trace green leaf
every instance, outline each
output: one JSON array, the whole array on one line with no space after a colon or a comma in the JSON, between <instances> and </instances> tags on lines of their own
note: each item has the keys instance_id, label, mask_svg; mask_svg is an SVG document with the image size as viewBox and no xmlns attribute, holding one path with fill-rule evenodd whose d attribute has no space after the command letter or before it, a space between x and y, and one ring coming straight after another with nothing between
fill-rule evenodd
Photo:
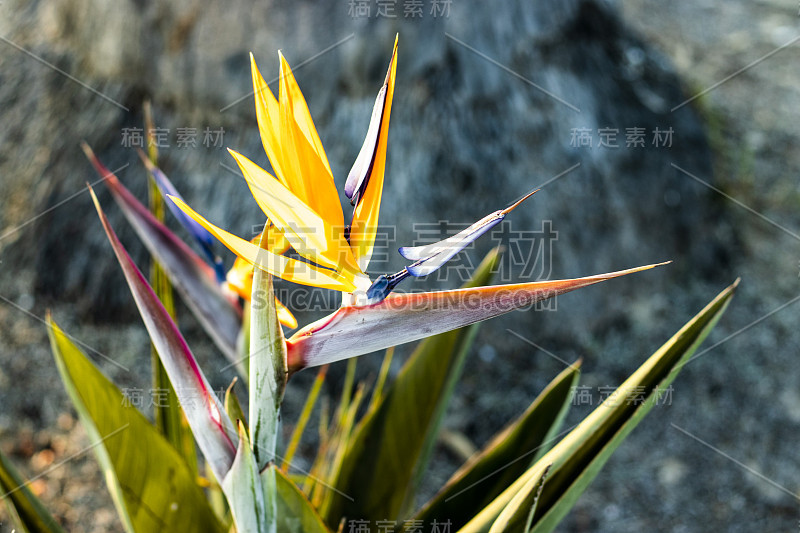
<instances>
[{"instance_id":1,"label":"green leaf","mask_svg":"<svg viewBox=\"0 0 800 533\"><path fill-rule=\"evenodd\" d=\"M66 389L87 432L104 474L110 493L126 530L130 532L191 531L207 531L216 532L222 530L193 474L182 457L136 408L130 405L118 388L99 371L95 366L48 317L49 332L53 354Z\"/></svg>"},{"instance_id":2,"label":"green leaf","mask_svg":"<svg viewBox=\"0 0 800 533\"><path fill-rule=\"evenodd\" d=\"M31 533L60 533L64 531L57 522L50 514L39 499L29 489L28 484L16 470L10 461L0 451L0 498L6 501L10 510L17 520L19 526L25 531Z\"/></svg>"},{"instance_id":3,"label":"green leaf","mask_svg":"<svg viewBox=\"0 0 800 533\"><path fill-rule=\"evenodd\" d=\"M517 419L494 437L484 449L461 467L433 499L414 517L428 524L434 519L440 521L449 520L454 530L458 530L474 516L475 511L483 508L487 505L530 467L536 459L544 454L554 442L564 417L569 408L573 390L579 379L580 361L561 372Z\"/></svg>"},{"instance_id":4,"label":"green leaf","mask_svg":"<svg viewBox=\"0 0 800 533\"><path fill-rule=\"evenodd\" d=\"M383 389L390 371L392 361L394 355L395 347L391 347L386 350L381 366L376 383L372 391L369 407L370 410L376 408L383 395Z\"/></svg>"},{"instance_id":5,"label":"green leaf","mask_svg":"<svg viewBox=\"0 0 800 533\"><path fill-rule=\"evenodd\" d=\"M537 476L533 476L502 511L499 516L492 525L489 533L502 533L512 528L512 525L524 524L521 530L524 533L529 533L537 507L540 498L543 490L550 465L547 465Z\"/></svg>"},{"instance_id":6,"label":"green leaf","mask_svg":"<svg viewBox=\"0 0 800 533\"><path fill-rule=\"evenodd\" d=\"M541 476L545 468L550 468L542 493L538 500L536 515L533 519L531 531L541 533L552 531L575 503L581 494L599 472L612 453L660 399L668 393L668 388L682 367L689 359L717 322L727 307L738 285L739 279L720 294L658 350L617 389L618 394L612 394L560 442L520 477L489 505L479 512L461 531L465 533L488 531L491 525L516 496L530 486L531 479ZM516 514L505 531L524 531L525 524L520 514Z\"/></svg>"},{"instance_id":7,"label":"green leaf","mask_svg":"<svg viewBox=\"0 0 800 533\"><path fill-rule=\"evenodd\" d=\"M333 484L337 490L330 492L321 508L321 513L329 527L336 527L343 516L373 521L398 518L412 504L416 488L438 433L440 423L476 330L475 326L445 333L426 339L414 352L394 382L385 392L376 407L370 410L359 424L348 448ZM474 272L472 285L486 284L500 253L495 248Z\"/></svg>"},{"instance_id":8,"label":"green leaf","mask_svg":"<svg viewBox=\"0 0 800 533\"><path fill-rule=\"evenodd\" d=\"M277 444L280 406L282 402L288 377L286 362L286 348L281 325L278 319L271 275L259 269L255 269L253 280L250 317L251 327L249 346L249 427L259 471L275 459Z\"/></svg>"},{"instance_id":9,"label":"green leaf","mask_svg":"<svg viewBox=\"0 0 800 533\"><path fill-rule=\"evenodd\" d=\"M362 382L351 397L347 393L348 399L346 403L340 403L334 416L334 422L329 438L321 442L320 450L311 471L311 475L308 476L313 486L311 493L312 504L319 509L327 507L331 499L338 496L337 492L331 489L332 483L338 478L354 437L354 429L356 425L356 417L364 398L365 386ZM351 362L348 362L348 371L351 367Z\"/></svg>"},{"instance_id":10,"label":"green leaf","mask_svg":"<svg viewBox=\"0 0 800 533\"><path fill-rule=\"evenodd\" d=\"M274 509L268 509L254 454L249 442L243 421L238 421L238 428L239 443L236 456L232 465L222 481L221 486L225 494L233 516L234 523L238 532L246 533L268 533L275 532Z\"/></svg>"},{"instance_id":11,"label":"green leaf","mask_svg":"<svg viewBox=\"0 0 800 533\"><path fill-rule=\"evenodd\" d=\"M238 420L246 424L246 418L237 396L234 391L235 384L239 381L235 376L226 390L224 400L224 406L227 413L230 418L234 423Z\"/></svg>"},{"instance_id":12,"label":"green leaf","mask_svg":"<svg viewBox=\"0 0 800 533\"><path fill-rule=\"evenodd\" d=\"M281 533L331 533L317 512L303 493L287 476L272 464L268 469L273 472L276 479L278 499L277 528Z\"/></svg>"}]
</instances>

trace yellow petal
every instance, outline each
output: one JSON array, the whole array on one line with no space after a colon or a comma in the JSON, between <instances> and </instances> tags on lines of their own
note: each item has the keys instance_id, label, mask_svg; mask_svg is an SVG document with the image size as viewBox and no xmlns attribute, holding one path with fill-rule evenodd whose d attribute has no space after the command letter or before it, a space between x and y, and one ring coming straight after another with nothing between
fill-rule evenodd
<instances>
[{"instance_id":1,"label":"yellow petal","mask_svg":"<svg viewBox=\"0 0 800 533\"><path fill-rule=\"evenodd\" d=\"M229 288L246 301L250 301L252 294L252 286L254 270L255 266L243 259L238 257L233 268L228 272L227 279L227 283ZM276 297L275 301L278 318L280 323L285 326L292 329L296 328L298 324L296 319L288 308Z\"/></svg>"},{"instance_id":2,"label":"yellow petal","mask_svg":"<svg viewBox=\"0 0 800 533\"><path fill-rule=\"evenodd\" d=\"M246 240L236 236L212 224L179 199L170 196L169 198L184 212L204 227L234 253L270 274L295 283L348 292L355 291L355 285L335 271L326 270L308 263L272 253Z\"/></svg>"},{"instance_id":3,"label":"yellow petal","mask_svg":"<svg viewBox=\"0 0 800 533\"><path fill-rule=\"evenodd\" d=\"M252 283L254 268L253 264L237 256L232 268L226 273L226 282L229 289L230 289L240 297L246 300L251 299L252 287Z\"/></svg>"},{"instance_id":4,"label":"yellow petal","mask_svg":"<svg viewBox=\"0 0 800 533\"><path fill-rule=\"evenodd\" d=\"M230 149L245 178L256 201L272 223L281 231L294 249L302 256L314 262L340 271L350 280L361 273L356 263L341 227L332 226L314 210L268 173L244 156Z\"/></svg>"},{"instance_id":5,"label":"yellow petal","mask_svg":"<svg viewBox=\"0 0 800 533\"><path fill-rule=\"evenodd\" d=\"M332 172L323 147L306 102L297 82L290 67L282 54L279 54L281 62L281 89L286 91L287 101L291 108L291 113L296 123L298 129L302 133L327 172L327 174L332 176Z\"/></svg>"},{"instance_id":6,"label":"yellow petal","mask_svg":"<svg viewBox=\"0 0 800 533\"><path fill-rule=\"evenodd\" d=\"M251 300L252 294L252 288L254 269L254 265L248 261L238 256L237 257L232 267L227 273L226 278L227 286L240 297L247 301ZM276 305L278 317L281 324L293 329L297 327L297 321L289 309L279 301L276 296ZM283 236L274 230L274 228L267 229L267 241L262 242L266 248L274 253L281 253L287 250L285 248L279 251L272 239L276 235L283 240ZM251 243L258 245L262 240L263 233L251 240ZM288 249L288 242L286 246Z\"/></svg>"},{"instance_id":7,"label":"yellow petal","mask_svg":"<svg viewBox=\"0 0 800 533\"><path fill-rule=\"evenodd\" d=\"M350 243L359 268L365 272L372 255L378 224L380 205L382 195L387 147L388 131L395 80L397 51L397 38L396 38L390 64L384 84L387 88L379 135L374 160L366 188L362 197L355 208L350 233Z\"/></svg>"},{"instance_id":8,"label":"yellow petal","mask_svg":"<svg viewBox=\"0 0 800 533\"><path fill-rule=\"evenodd\" d=\"M279 180L286 186L291 188L291 184L288 180L281 161L280 124L280 114L278 102L260 72L251 53L250 57L257 121L263 146L275 173Z\"/></svg>"},{"instance_id":9,"label":"yellow petal","mask_svg":"<svg viewBox=\"0 0 800 533\"><path fill-rule=\"evenodd\" d=\"M226 281L229 288L243 299L248 300L251 298L252 283L254 266L248 261L237 256L232 267L226 274ZM272 223L268 222L265 236L265 231L263 231L249 242L256 244L262 243L264 248L276 254L283 254L291 247L283 234Z\"/></svg>"},{"instance_id":10,"label":"yellow petal","mask_svg":"<svg viewBox=\"0 0 800 533\"><path fill-rule=\"evenodd\" d=\"M270 222L268 220L266 235L263 232L252 241L255 243L262 242L255 239L264 238L265 248L270 251L276 254L283 254L290 248L290 244L284 233Z\"/></svg>"},{"instance_id":11,"label":"yellow petal","mask_svg":"<svg viewBox=\"0 0 800 533\"><path fill-rule=\"evenodd\" d=\"M329 164L304 98L285 58L280 54L280 87L279 96L282 163L286 172L292 174L286 178L291 183L290 188L332 226L344 228L344 219L337 191Z\"/></svg>"},{"instance_id":12,"label":"yellow petal","mask_svg":"<svg viewBox=\"0 0 800 533\"><path fill-rule=\"evenodd\" d=\"M298 324L296 319L289 309L284 305L276 298L275 300L277 309L277 314L279 322L283 325L291 329L297 328Z\"/></svg>"}]
</instances>

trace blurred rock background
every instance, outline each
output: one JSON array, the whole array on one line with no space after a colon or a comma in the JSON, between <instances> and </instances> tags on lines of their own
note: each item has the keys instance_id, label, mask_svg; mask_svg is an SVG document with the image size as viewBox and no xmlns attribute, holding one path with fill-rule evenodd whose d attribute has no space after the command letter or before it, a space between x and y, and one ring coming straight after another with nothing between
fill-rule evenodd
<instances>
[{"instance_id":1,"label":"blurred rock background","mask_svg":"<svg viewBox=\"0 0 800 533\"><path fill-rule=\"evenodd\" d=\"M222 166L234 167L223 147L232 147L268 166L257 134L247 52L252 51L266 79L278 77L277 49L285 53L305 94L337 179L341 184L361 144L396 32L401 36L382 221L388 228L387 261L371 266L377 273L402 268L394 248L420 237L419 230L469 223L537 186L547 185L509 218L507 233L484 239L441 277L405 287L457 287L461 275L495 243L510 244L504 281L578 276L671 259L672 265L561 297L552 308L507 316L484 325L445 425L481 445L526 405L563 366L557 359L584 359L583 384L596 389L617 385L681 325L738 275L744 279L738 295L707 346L767 317L686 367L676 383L671 404L654 410L615 455L560 528L564 531L771 531L797 527L797 500L775 485L797 494L799 473L794 448L800 416L794 299L798 286L798 133L800 103L794 41L799 35L797 5L775 1L684 4L587 0L491 3L463 0L410 2L231 2L227 3L73 0L34 3L6 0L0 6L0 373L0 445L30 477L44 471L89 443L72 419L39 318L49 309L65 330L131 371L98 359L98 364L122 387L148 388L149 370L147 338L83 185L98 180L77 146L84 138L132 191L145 198L144 169L123 137L143 124L142 103L150 99L158 126L167 130L160 164L195 208L240 236L264 221L243 180ZM41 478L36 489L73 531L120 530L92 455L86 453ZM182 326L215 387L226 387L233 374L212 371L225 363L184 308ZM142 267L148 257L99 183L96 188L116 230ZM288 391L285 421L289 431L313 373L300 374ZM460 460L443 447L437 451L428 491L444 482ZM681 427L770 479L771 485L671 426ZM514 231L532 231L543 255L524 259L531 246L506 240ZM375 354L361 359L361 374L368 379L382 358ZM195 148L178 143L179 128L196 129ZM225 132L218 147L204 144L204 130ZM326 392L336 395L341 369L332 369ZM576 406L566 424L574 424L594 406ZM301 324L329 310L298 311ZM628 146L636 131L642 144Z\"/></svg>"}]
</instances>

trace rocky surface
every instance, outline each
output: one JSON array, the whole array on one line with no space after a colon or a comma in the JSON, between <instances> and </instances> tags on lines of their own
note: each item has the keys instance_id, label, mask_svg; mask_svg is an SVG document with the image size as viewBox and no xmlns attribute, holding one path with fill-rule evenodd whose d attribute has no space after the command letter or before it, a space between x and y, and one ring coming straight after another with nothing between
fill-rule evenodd
<instances>
[{"instance_id":1,"label":"rocky surface","mask_svg":"<svg viewBox=\"0 0 800 533\"><path fill-rule=\"evenodd\" d=\"M470 222L542 184L547 186L510 217L508 231L541 231L545 220L559 237L547 242L532 270L512 254L505 265L512 279L570 277L670 259L670 266L558 298L556 309L512 315L484 325L446 424L480 444L530 401L563 365L505 330L509 328L567 361L584 357L584 383L594 388L616 385L735 276L743 276L741 291L712 340L719 341L791 300L797 289L797 166L798 87L792 46L779 51L712 90L707 89L798 35L796 7L775 2L712 4L579 1L493 4L457 0L435 17L427 0L421 17L404 17L405 2L395 2L395 19L371 7L369 17L350 12L348 2L234 2L204 5L188 0L171 2L75 0L31 4L9 0L0 4L0 147L0 335L0 443L31 477L45 470L42 452L55 463L70 456L56 436L77 450L88 443L64 417L70 411L50 356L42 325L24 313L42 317L48 307L66 330L131 371L97 360L121 387L148 387L147 339L83 187L96 179L77 146L84 138L132 190L144 198L144 170L122 137L142 125L142 101L150 98L159 127L169 129L161 153L162 166L193 206L221 225L244 235L263 220L243 181L224 168L234 163L220 146L204 146L204 130L224 130L224 143L267 165L255 127L247 53L252 50L266 78L277 76L277 49L283 49L306 96L337 179L342 181L360 146L396 32L401 38L382 220L394 234L382 272L402 265L393 249L448 221L452 226ZM686 430L794 493L799 475L792 446L800 421L797 372L791 372L799 340L791 305L689 365L676 382L672 404L655 410L619 450L561 527L562 531L631 531L784 530L797 524L795 500L669 424ZM73 532L119 528L90 456L61 467L69 484L47 474L39 490ZM99 183L96 187L114 225L141 265L147 264L142 248ZM203 365L212 369L222 361L184 309L185 330ZM429 489L444 481L457 463L444 449L438 451ZM300 375L288 393L286 421L292 420L311 376ZM456 268L422 286L456 286L465 268ZM465 266L509 234L483 241L459 263ZM197 128L195 149L178 143L178 128ZM225 387L232 375L209 372L214 386ZM591 407L577 406L567 423L576 423ZM361 366L365 376L381 359L370 355ZM329 393L337 393L337 369L329 378ZM627 146L637 128L644 145ZM325 311L299 312L301 323Z\"/></svg>"}]
</instances>

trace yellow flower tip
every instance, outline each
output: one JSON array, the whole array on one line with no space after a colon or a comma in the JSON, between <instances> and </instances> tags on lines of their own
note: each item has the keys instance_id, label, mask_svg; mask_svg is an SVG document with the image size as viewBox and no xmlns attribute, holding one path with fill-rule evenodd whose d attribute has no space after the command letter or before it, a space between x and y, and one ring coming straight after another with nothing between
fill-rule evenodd
<instances>
[{"instance_id":1,"label":"yellow flower tip","mask_svg":"<svg viewBox=\"0 0 800 533\"><path fill-rule=\"evenodd\" d=\"M285 70L291 73L291 70L287 60L286 59L281 50L278 51L279 59L279 74L282 78Z\"/></svg>"},{"instance_id":2,"label":"yellow flower tip","mask_svg":"<svg viewBox=\"0 0 800 533\"><path fill-rule=\"evenodd\" d=\"M262 79L260 72L257 65L256 61L252 52L250 52L251 73L253 81L255 87ZM256 96L258 99L258 95L256 92Z\"/></svg>"}]
</instances>

